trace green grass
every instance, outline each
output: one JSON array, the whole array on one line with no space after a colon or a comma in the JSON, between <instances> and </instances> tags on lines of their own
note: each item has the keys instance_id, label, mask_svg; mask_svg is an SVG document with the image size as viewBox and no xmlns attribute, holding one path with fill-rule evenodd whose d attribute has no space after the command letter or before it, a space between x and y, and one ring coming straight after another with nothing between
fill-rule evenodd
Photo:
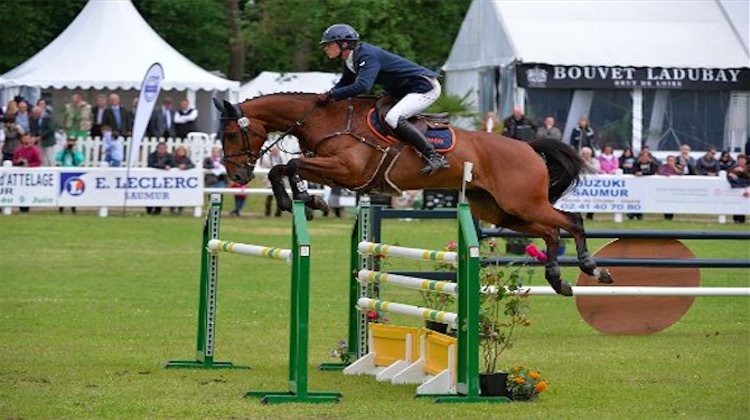
<instances>
[{"instance_id":1,"label":"green grass","mask_svg":"<svg viewBox=\"0 0 750 420\"><path fill-rule=\"evenodd\" d=\"M540 369L551 385L536 403L436 405L427 400L413 400L415 386L391 386L367 377L346 377L337 372L318 372L312 366L332 360L327 351L346 335L348 239L353 219L317 219L309 224L313 255L310 361L310 390L343 392L341 404L261 406L257 401L241 397L248 390L281 390L286 389L288 345L289 267L276 261L230 256L221 256L216 359L251 365L250 371L164 370L163 363L170 359L191 359L194 354L202 220L189 217L97 217L92 214L66 215L32 210L32 214L0 217L0 416L4 418L176 418L321 418L332 419L371 418L676 418L741 419L750 417L750 301L746 298L699 297L683 319L660 334L645 336L605 336L592 329L579 317L573 298L540 298L532 300L532 327L524 330L505 360L506 365L522 364ZM248 218L223 220L221 238L251 243L289 247L290 217L268 219L254 214ZM447 221L386 222L383 242L438 249L455 236L455 224ZM698 258L750 258L749 244L729 241L685 241ZM704 229L748 229L744 227L693 222L650 220L617 224L601 221L589 222L587 228ZM748 269L703 269L703 286L750 286ZM390 287L383 296L418 303L418 293ZM578 274L572 267L562 270L566 278L574 281ZM392 322L419 325L416 320L396 318ZM596 249L607 240L591 240L591 249ZM539 270L535 284L545 283Z\"/></svg>"}]
</instances>

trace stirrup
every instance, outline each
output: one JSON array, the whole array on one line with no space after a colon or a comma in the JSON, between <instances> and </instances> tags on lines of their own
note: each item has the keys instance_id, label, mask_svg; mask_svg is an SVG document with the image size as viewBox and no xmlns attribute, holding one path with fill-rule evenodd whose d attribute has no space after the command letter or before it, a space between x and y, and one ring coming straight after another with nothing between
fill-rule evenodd
<instances>
[{"instance_id":1,"label":"stirrup","mask_svg":"<svg viewBox=\"0 0 750 420\"><path fill-rule=\"evenodd\" d=\"M435 173L439 170L443 168L449 168L450 166L449 162L444 158L444 156L437 153L433 153L427 160L427 164L421 171L422 174L431 175Z\"/></svg>"}]
</instances>

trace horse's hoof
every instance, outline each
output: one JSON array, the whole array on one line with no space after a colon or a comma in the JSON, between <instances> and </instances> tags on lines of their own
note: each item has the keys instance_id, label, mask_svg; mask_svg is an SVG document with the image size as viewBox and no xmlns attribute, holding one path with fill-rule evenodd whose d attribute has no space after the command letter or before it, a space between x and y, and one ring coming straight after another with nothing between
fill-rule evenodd
<instances>
[{"instance_id":1,"label":"horse's hoof","mask_svg":"<svg viewBox=\"0 0 750 420\"><path fill-rule=\"evenodd\" d=\"M568 282L564 280L561 280L559 288L556 288L555 291L559 294L563 296L573 296L573 292L572 288Z\"/></svg>"},{"instance_id":2,"label":"horse's hoof","mask_svg":"<svg viewBox=\"0 0 750 420\"><path fill-rule=\"evenodd\" d=\"M593 277L600 283L604 283L609 284L613 283L614 281L608 269L604 268L601 268L597 267L594 271Z\"/></svg>"},{"instance_id":3,"label":"horse's hoof","mask_svg":"<svg viewBox=\"0 0 750 420\"><path fill-rule=\"evenodd\" d=\"M311 198L310 194L306 192L300 192L296 197L295 199L300 201L304 203L306 203L310 202Z\"/></svg>"},{"instance_id":4,"label":"horse's hoof","mask_svg":"<svg viewBox=\"0 0 750 420\"><path fill-rule=\"evenodd\" d=\"M314 211L309 207L305 206L304 211L305 209L305 216L307 221L312 221L314 218Z\"/></svg>"}]
</instances>

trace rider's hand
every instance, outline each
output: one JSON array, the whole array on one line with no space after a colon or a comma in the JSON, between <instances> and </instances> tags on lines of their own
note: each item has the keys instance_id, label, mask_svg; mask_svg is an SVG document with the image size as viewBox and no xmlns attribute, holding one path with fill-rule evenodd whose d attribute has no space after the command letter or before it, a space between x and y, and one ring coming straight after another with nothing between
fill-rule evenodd
<instances>
[{"instance_id":1,"label":"rider's hand","mask_svg":"<svg viewBox=\"0 0 750 420\"><path fill-rule=\"evenodd\" d=\"M331 101L331 97L330 92L325 92L317 95L316 100L316 102L320 105L326 105Z\"/></svg>"}]
</instances>

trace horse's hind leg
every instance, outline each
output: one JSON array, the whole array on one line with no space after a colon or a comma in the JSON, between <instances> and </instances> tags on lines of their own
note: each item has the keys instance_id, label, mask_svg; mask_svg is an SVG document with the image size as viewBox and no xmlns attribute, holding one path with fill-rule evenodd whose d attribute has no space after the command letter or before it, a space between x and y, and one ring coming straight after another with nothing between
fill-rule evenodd
<instances>
[{"instance_id":1,"label":"horse's hind leg","mask_svg":"<svg viewBox=\"0 0 750 420\"><path fill-rule=\"evenodd\" d=\"M561 273L559 264L557 260L557 255L559 243L559 230L555 227L544 225L537 223L530 223L515 217L510 217L508 223L504 223L504 225L516 231L530 234L541 237L545 242L547 250L547 259L545 262L545 278L553 289L559 294L565 296L572 296L573 292L569 283L561 278Z\"/></svg>"},{"instance_id":2,"label":"horse's hind leg","mask_svg":"<svg viewBox=\"0 0 750 420\"><path fill-rule=\"evenodd\" d=\"M583 219L580 214L556 210L561 214L565 216L569 223L561 227L572 235L576 245L577 257L581 271L593 277L600 283L613 283L613 279L609 271L605 268L599 268L588 250L587 245Z\"/></svg>"}]
</instances>

